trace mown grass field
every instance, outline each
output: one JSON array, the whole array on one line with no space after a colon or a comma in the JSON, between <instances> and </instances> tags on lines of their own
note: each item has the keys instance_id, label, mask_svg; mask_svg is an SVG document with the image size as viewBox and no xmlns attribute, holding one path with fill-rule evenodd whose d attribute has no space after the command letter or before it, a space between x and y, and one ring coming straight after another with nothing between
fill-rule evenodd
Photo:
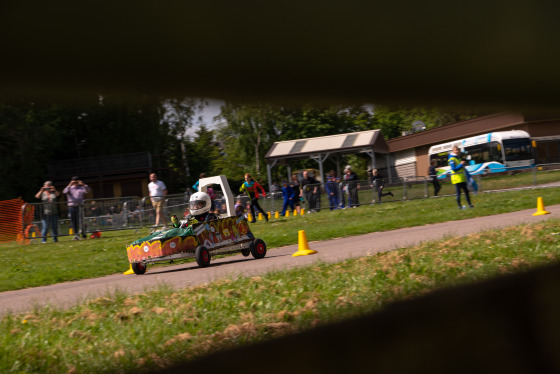
<instances>
[{"instance_id":1,"label":"mown grass field","mask_svg":"<svg viewBox=\"0 0 560 374\"><path fill-rule=\"evenodd\" d=\"M315 214L277 219L272 219L270 223L259 222L250 226L256 236L264 239L270 249L281 246L297 243L299 230L305 230L308 240L314 241L420 225L496 214L526 209L536 208L537 197L542 197L546 205L560 204L560 197L556 188L546 188L496 193L483 193L472 196L476 208L463 211L458 211L454 197L444 197L403 201L361 206L357 208L331 211L325 210ZM0 275L0 292L95 277L124 272L129 268L125 247L133 241L148 234L148 229L136 233L134 230L102 233L102 238L72 241L70 237L62 237L58 244L51 241L44 245L38 241L28 245L9 243L0 245L0 261L5 265Z\"/></svg>"}]
</instances>

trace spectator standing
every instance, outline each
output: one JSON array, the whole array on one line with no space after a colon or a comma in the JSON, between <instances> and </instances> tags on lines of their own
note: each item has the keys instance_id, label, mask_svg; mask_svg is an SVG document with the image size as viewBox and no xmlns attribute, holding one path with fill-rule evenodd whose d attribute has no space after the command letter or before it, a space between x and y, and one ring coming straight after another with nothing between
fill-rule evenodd
<instances>
[{"instance_id":1,"label":"spectator standing","mask_svg":"<svg viewBox=\"0 0 560 374\"><path fill-rule=\"evenodd\" d=\"M301 196L300 198L301 194L300 184L299 182L296 174L292 174L292 179L289 185L293 190L295 195L294 200L294 205L296 209L297 214L299 215L301 210L300 202Z\"/></svg>"},{"instance_id":2,"label":"spectator standing","mask_svg":"<svg viewBox=\"0 0 560 374\"><path fill-rule=\"evenodd\" d=\"M99 224L104 225L105 225L105 217L102 217L103 213L101 212L101 208L97 205L96 201L91 201L88 210L86 210L87 213L89 218L89 222L90 222L93 228L98 229Z\"/></svg>"},{"instance_id":3,"label":"spectator standing","mask_svg":"<svg viewBox=\"0 0 560 374\"><path fill-rule=\"evenodd\" d=\"M212 185L209 185L206 192L209 196L211 200L211 203L210 212L215 213L216 213L217 210L216 207L215 199L216 201L217 196L213 188L212 189Z\"/></svg>"},{"instance_id":4,"label":"spectator standing","mask_svg":"<svg viewBox=\"0 0 560 374\"><path fill-rule=\"evenodd\" d=\"M268 216L260 206L258 202L259 194L259 188L262 192L263 197L267 196L266 195L264 188L257 182L253 180L251 174L247 173L245 176L245 181L240 188L240 192L246 192L249 197L250 201L250 210L252 215L252 219L251 223L256 223L255 209L263 214L267 223L268 221Z\"/></svg>"},{"instance_id":5,"label":"spectator standing","mask_svg":"<svg viewBox=\"0 0 560 374\"><path fill-rule=\"evenodd\" d=\"M292 210L292 214L295 210L294 200L299 197L295 195L295 193L291 186L289 185L287 181L283 181L282 184L283 206L282 211L280 215L285 216L288 207L289 205Z\"/></svg>"},{"instance_id":6,"label":"spectator standing","mask_svg":"<svg viewBox=\"0 0 560 374\"><path fill-rule=\"evenodd\" d=\"M466 209L461 203L461 190L463 190L468 204L471 209L475 207L471 204L469 192L467 186L467 178L465 172L465 166L466 162L460 160L461 153L458 147L454 146L448 158L448 163L451 169L451 182L455 185L456 191L456 197L459 209Z\"/></svg>"},{"instance_id":7,"label":"spectator standing","mask_svg":"<svg viewBox=\"0 0 560 374\"><path fill-rule=\"evenodd\" d=\"M82 238L86 239L86 234L84 228L80 224L82 213L82 209L86 194L89 192L89 188L87 184L85 184L76 176L74 176L67 187L63 191L67 198L71 224L74 234L73 240L81 240L78 233L81 231Z\"/></svg>"},{"instance_id":8,"label":"spectator standing","mask_svg":"<svg viewBox=\"0 0 560 374\"><path fill-rule=\"evenodd\" d=\"M436 160L432 160L428 170L428 174L434 187L434 196L438 196L438 194L441 188L437 175L437 171L436 168L437 162Z\"/></svg>"},{"instance_id":9,"label":"spectator standing","mask_svg":"<svg viewBox=\"0 0 560 374\"><path fill-rule=\"evenodd\" d=\"M325 185L326 192L328 196L330 210L338 209L339 205L339 187L333 170L327 176L327 181Z\"/></svg>"},{"instance_id":10,"label":"spectator standing","mask_svg":"<svg viewBox=\"0 0 560 374\"><path fill-rule=\"evenodd\" d=\"M372 187L377 193L377 202L380 203L383 196L394 196L392 192L390 192L384 193L384 187L385 179L377 169L373 169L371 172L371 183Z\"/></svg>"},{"instance_id":11,"label":"spectator standing","mask_svg":"<svg viewBox=\"0 0 560 374\"><path fill-rule=\"evenodd\" d=\"M336 177L335 181L337 182L339 191L340 191L340 203L339 207L340 209L344 209L346 208L346 204L348 192L347 186L346 185L340 177Z\"/></svg>"},{"instance_id":12,"label":"spectator standing","mask_svg":"<svg viewBox=\"0 0 560 374\"><path fill-rule=\"evenodd\" d=\"M348 195L348 207L354 208L359 206L358 192L359 186L358 177L356 173L352 171L351 165L346 165L344 172L345 174L343 179Z\"/></svg>"},{"instance_id":13,"label":"spectator standing","mask_svg":"<svg viewBox=\"0 0 560 374\"><path fill-rule=\"evenodd\" d=\"M116 223L116 218L117 212L115 207L114 206L110 206L107 212L107 222L110 224L114 226Z\"/></svg>"},{"instance_id":14,"label":"spectator standing","mask_svg":"<svg viewBox=\"0 0 560 374\"><path fill-rule=\"evenodd\" d=\"M49 231L49 227L51 228L52 236L54 242L57 242L58 230L58 206L56 202L61 193L56 189L51 181L46 181L35 196L36 198L41 200L43 204L42 207L42 230L41 234L42 238L42 243L47 243L47 235Z\"/></svg>"},{"instance_id":15,"label":"spectator standing","mask_svg":"<svg viewBox=\"0 0 560 374\"><path fill-rule=\"evenodd\" d=\"M248 218L249 213L251 209L251 203L250 199L246 202L245 213L245 218Z\"/></svg>"},{"instance_id":16,"label":"spectator standing","mask_svg":"<svg viewBox=\"0 0 560 374\"><path fill-rule=\"evenodd\" d=\"M192 187L193 188L195 192L198 192L199 191L198 186L199 188L199 181L200 179L206 178L206 174L205 173L201 173L199 176L199 180L198 179L196 182Z\"/></svg>"},{"instance_id":17,"label":"spectator standing","mask_svg":"<svg viewBox=\"0 0 560 374\"><path fill-rule=\"evenodd\" d=\"M142 211L140 205L137 205L135 210L130 214L130 219L132 223L136 223L140 224L141 223L141 219Z\"/></svg>"},{"instance_id":18,"label":"spectator standing","mask_svg":"<svg viewBox=\"0 0 560 374\"><path fill-rule=\"evenodd\" d=\"M300 196L303 195L307 203L308 207L308 213L316 212L316 206L315 197L317 193L318 187L318 181L314 177L310 176L308 171L303 171L303 178L301 182L301 189Z\"/></svg>"},{"instance_id":19,"label":"spectator standing","mask_svg":"<svg viewBox=\"0 0 560 374\"><path fill-rule=\"evenodd\" d=\"M223 203L220 205L219 214L227 214L227 207L225 203Z\"/></svg>"},{"instance_id":20,"label":"spectator standing","mask_svg":"<svg viewBox=\"0 0 560 374\"><path fill-rule=\"evenodd\" d=\"M163 212L164 199L167 194L167 188L164 182L158 179L156 173L150 173L150 182L148 186L151 202L156 214L155 223L154 227L158 227L161 221L164 227L167 225L166 218Z\"/></svg>"},{"instance_id":21,"label":"spectator standing","mask_svg":"<svg viewBox=\"0 0 560 374\"><path fill-rule=\"evenodd\" d=\"M235 210L236 217L240 217L244 215L245 213L245 209L241 198L236 199Z\"/></svg>"},{"instance_id":22,"label":"spectator standing","mask_svg":"<svg viewBox=\"0 0 560 374\"><path fill-rule=\"evenodd\" d=\"M102 215L102 213L96 203L96 201L91 201L90 206L90 211L89 215L92 217L98 217Z\"/></svg>"},{"instance_id":23,"label":"spectator standing","mask_svg":"<svg viewBox=\"0 0 560 374\"><path fill-rule=\"evenodd\" d=\"M281 195L283 196L281 188L275 180L271 185L270 188L270 194L271 194L273 199L275 200L279 200Z\"/></svg>"}]
</instances>

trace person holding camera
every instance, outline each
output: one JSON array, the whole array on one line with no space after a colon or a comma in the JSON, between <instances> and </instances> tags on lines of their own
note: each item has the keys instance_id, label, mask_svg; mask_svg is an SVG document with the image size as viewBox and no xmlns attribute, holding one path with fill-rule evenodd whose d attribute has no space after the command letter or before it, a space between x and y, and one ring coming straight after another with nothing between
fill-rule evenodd
<instances>
[{"instance_id":1,"label":"person holding camera","mask_svg":"<svg viewBox=\"0 0 560 374\"><path fill-rule=\"evenodd\" d=\"M54 242L57 242L58 230L58 208L56 201L60 195L60 192L56 190L56 189L51 181L46 181L35 196L36 198L41 200L43 204L42 207L42 232L41 230L42 243L46 243L49 230L49 226L51 228L52 236Z\"/></svg>"},{"instance_id":2,"label":"person holding camera","mask_svg":"<svg viewBox=\"0 0 560 374\"><path fill-rule=\"evenodd\" d=\"M73 176L69 184L63 191L67 198L69 211L70 215L71 224L73 231L75 235L73 240L81 240L77 232L81 231L82 235L82 238L86 239L86 235L83 229L80 230L80 226L81 209L86 195L89 191L88 185L83 183L77 176Z\"/></svg>"}]
</instances>

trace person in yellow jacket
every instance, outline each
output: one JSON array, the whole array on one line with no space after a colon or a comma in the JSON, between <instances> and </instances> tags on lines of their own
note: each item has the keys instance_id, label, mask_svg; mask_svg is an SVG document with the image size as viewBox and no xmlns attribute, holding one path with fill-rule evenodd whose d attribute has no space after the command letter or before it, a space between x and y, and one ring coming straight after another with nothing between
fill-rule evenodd
<instances>
[{"instance_id":1,"label":"person in yellow jacket","mask_svg":"<svg viewBox=\"0 0 560 374\"><path fill-rule=\"evenodd\" d=\"M461 152L457 146L454 146L451 153L449 154L448 161L451 171L451 182L455 185L456 191L456 197L459 209L466 209L461 203L461 190L463 190L465 194L467 202L470 208L474 208L471 202L469 192L467 186L467 178L465 172L465 161L461 161L460 156Z\"/></svg>"}]
</instances>

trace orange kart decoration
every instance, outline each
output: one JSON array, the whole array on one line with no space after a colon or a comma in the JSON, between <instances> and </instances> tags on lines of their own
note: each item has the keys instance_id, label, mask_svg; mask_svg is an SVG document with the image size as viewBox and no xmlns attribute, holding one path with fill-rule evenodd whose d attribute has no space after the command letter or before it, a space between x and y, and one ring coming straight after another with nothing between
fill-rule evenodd
<instances>
[{"instance_id":1,"label":"orange kart decoration","mask_svg":"<svg viewBox=\"0 0 560 374\"><path fill-rule=\"evenodd\" d=\"M233 244L243 241L249 241L255 239L249 229L246 219L240 220L235 217L229 217L215 221L199 223L185 228L174 228L164 231L156 232L146 237L139 239L127 246L127 251L129 262L134 263L184 253L194 253L198 246L203 245L210 249Z\"/></svg>"}]
</instances>

